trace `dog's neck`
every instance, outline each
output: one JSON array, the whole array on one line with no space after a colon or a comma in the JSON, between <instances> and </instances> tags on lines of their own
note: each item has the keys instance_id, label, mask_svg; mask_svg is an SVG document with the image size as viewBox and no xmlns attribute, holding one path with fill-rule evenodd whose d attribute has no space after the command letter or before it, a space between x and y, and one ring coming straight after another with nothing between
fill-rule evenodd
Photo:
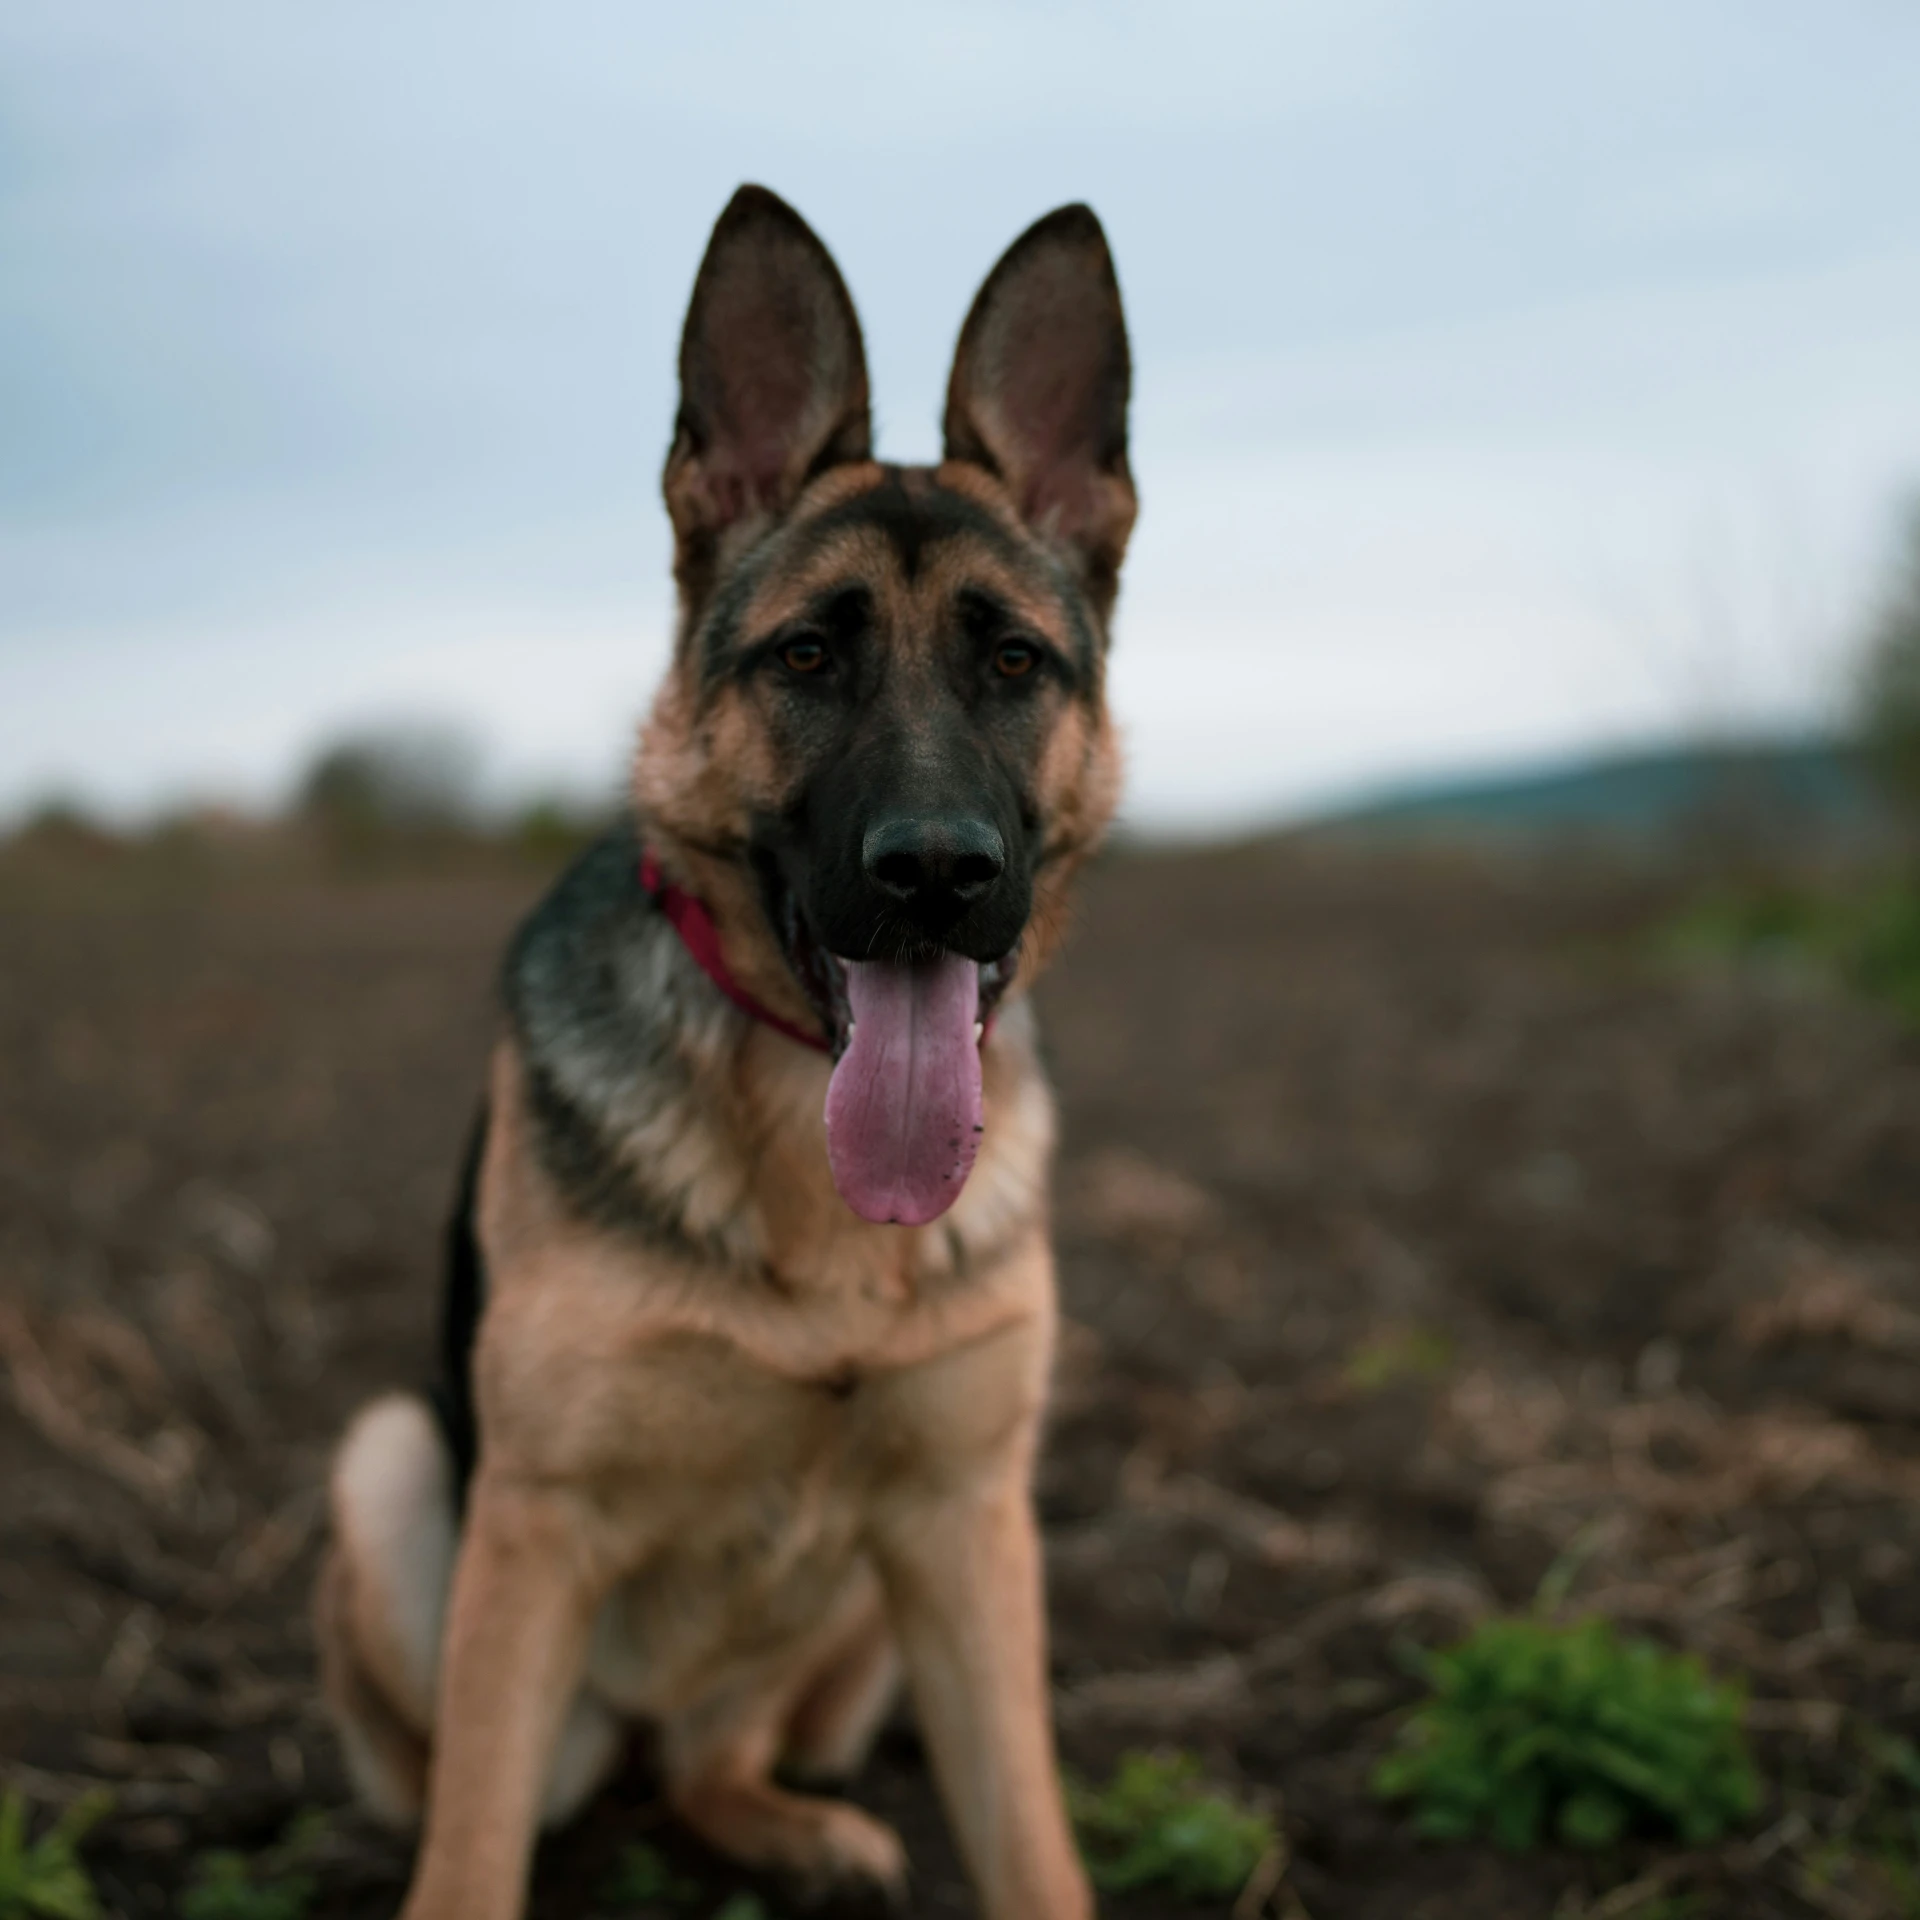
<instances>
[{"instance_id":1,"label":"dog's neck","mask_svg":"<svg viewBox=\"0 0 1920 1920\"><path fill-rule=\"evenodd\" d=\"M734 975L727 963L717 924L703 900L666 876L652 847L643 845L639 870L641 885L673 928L691 958L728 1000L752 1017L801 1046L820 1052L831 1051L827 1041L815 1030L792 1023L758 999Z\"/></svg>"},{"instance_id":2,"label":"dog's neck","mask_svg":"<svg viewBox=\"0 0 1920 1920\"><path fill-rule=\"evenodd\" d=\"M832 1185L823 1123L830 1060L741 1011L702 970L639 881L640 841L629 827L610 835L570 874L523 931L506 967L506 995L535 1147L563 1207L587 1225L654 1246L666 1259L784 1288L854 1287L894 1294L967 1274L1042 1221L1053 1132L1052 1099L1035 1055L1032 1009L1020 1000L1005 1006L984 1052L986 1130L973 1172L952 1210L924 1229L873 1225L854 1216ZM758 911L757 900L739 888L735 911Z\"/></svg>"}]
</instances>

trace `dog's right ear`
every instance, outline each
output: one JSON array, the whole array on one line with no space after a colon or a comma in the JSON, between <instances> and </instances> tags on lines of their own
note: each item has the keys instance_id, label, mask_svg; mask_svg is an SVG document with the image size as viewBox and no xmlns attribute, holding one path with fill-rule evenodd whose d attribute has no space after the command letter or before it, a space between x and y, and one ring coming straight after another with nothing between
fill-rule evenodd
<instances>
[{"instance_id":1,"label":"dog's right ear","mask_svg":"<svg viewBox=\"0 0 1920 1920\"><path fill-rule=\"evenodd\" d=\"M1131 360L1117 279L1103 229L1090 208L1075 203L1045 216L1014 242L984 282L963 325L950 380L944 427L946 458L979 466L1002 479L1027 522L1074 558L1103 617L1110 609L1137 504L1126 452Z\"/></svg>"},{"instance_id":2,"label":"dog's right ear","mask_svg":"<svg viewBox=\"0 0 1920 1920\"><path fill-rule=\"evenodd\" d=\"M789 507L809 479L829 466L868 457L871 445L868 380L859 323L844 282L824 245L794 210L766 188L748 184L737 191L716 224L693 289L680 350L681 404L662 483L676 538L675 572L691 605L705 597L718 541L735 523Z\"/></svg>"}]
</instances>

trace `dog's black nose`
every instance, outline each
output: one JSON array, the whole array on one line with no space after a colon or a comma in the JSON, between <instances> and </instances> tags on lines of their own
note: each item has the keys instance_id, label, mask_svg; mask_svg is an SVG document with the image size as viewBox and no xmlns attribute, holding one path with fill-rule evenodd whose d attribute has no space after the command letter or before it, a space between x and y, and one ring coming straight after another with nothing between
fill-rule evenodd
<instances>
[{"instance_id":1,"label":"dog's black nose","mask_svg":"<svg viewBox=\"0 0 1920 1920\"><path fill-rule=\"evenodd\" d=\"M870 826L862 842L863 869L877 888L920 918L954 918L990 894L1006 867L1005 845L999 832L987 821L961 816L895 816Z\"/></svg>"}]
</instances>

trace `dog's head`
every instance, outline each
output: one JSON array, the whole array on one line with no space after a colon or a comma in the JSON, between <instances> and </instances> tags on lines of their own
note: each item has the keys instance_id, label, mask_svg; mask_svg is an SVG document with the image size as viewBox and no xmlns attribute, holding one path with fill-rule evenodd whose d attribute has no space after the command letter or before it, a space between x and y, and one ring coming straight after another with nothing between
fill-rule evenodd
<instances>
[{"instance_id":1,"label":"dog's head","mask_svg":"<svg viewBox=\"0 0 1920 1920\"><path fill-rule=\"evenodd\" d=\"M644 822L665 860L709 900L735 974L776 1009L821 1028L840 1058L827 1113L840 1191L869 1218L931 1217L959 1191L979 1125L976 1029L1011 985L1030 979L1058 941L1066 882L1109 822L1118 788L1117 753L1103 698L1109 621L1135 505L1125 446L1130 362L1117 282L1100 224L1086 207L1060 208L1019 238L986 279L962 328L946 402L943 462L929 469L874 462L865 358L856 313L832 258L799 216L769 191L748 187L722 213L696 281L681 347L681 408L664 478L682 612L673 664L643 736L635 787ZM859 1171L890 1130L897 1143L881 1173Z\"/></svg>"}]
</instances>

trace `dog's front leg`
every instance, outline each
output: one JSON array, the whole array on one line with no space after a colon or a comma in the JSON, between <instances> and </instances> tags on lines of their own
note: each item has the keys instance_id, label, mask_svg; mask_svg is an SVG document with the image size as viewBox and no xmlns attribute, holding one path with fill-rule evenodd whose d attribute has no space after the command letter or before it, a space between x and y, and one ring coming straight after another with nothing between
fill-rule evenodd
<instances>
[{"instance_id":1,"label":"dog's front leg","mask_svg":"<svg viewBox=\"0 0 1920 1920\"><path fill-rule=\"evenodd\" d=\"M889 1597L917 1708L948 1810L988 1920L1087 1920L1093 1904L1067 1823L1051 1729L1041 1553L1025 1476L1008 1475L1001 1484L917 1506L899 1516L879 1544Z\"/></svg>"},{"instance_id":2,"label":"dog's front leg","mask_svg":"<svg viewBox=\"0 0 1920 1920\"><path fill-rule=\"evenodd\" d=\"M528 1871L546 1774L564 1717L583 1669L591 1626L603 1588L587 1552L588 1522L565 1492L482 1472L474 1483L453 1582L441 1670L424 1834L402 1920L517 1920L524 1907Z\"/></svg>"}]
</instances>

